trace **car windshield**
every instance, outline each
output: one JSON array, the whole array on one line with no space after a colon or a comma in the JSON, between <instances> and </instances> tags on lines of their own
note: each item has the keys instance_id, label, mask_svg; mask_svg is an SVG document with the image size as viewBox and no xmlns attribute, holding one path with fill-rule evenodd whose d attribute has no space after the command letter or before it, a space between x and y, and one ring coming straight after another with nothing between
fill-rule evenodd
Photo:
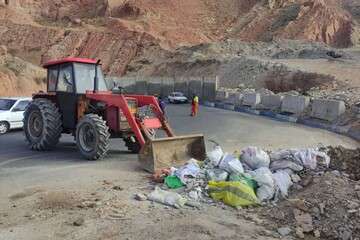
<instances>
[{"instance_id":1,"label":"car windshield","mask_svg":"<svg viewBox=\"0 0 360 240\"><path fill-rule=\"evenodd\" d=\"M174 93L174 96L177 97L182 97L185 96L181 93Z\"/></svg>"},{"instance_id":2,"label":"car windshield","mask_svg":"<svg viewBox=\"0 0 360 240\"><path fill-rule=\"evenodd\" d=\"M8 99L0 99L0 110L10 110L12 106L16 103L16 100Z\"/></svg>"}]
</instances>

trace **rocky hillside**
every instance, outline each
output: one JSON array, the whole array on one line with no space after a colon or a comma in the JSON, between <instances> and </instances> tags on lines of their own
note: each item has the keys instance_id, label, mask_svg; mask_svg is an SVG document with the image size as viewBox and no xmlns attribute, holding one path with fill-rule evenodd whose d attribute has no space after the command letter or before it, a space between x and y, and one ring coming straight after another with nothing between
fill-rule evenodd
<instances>
[{"instance_id":1,"label":"rocky hillside","mask_svg":"<svg viewBox=\"0 0 360 240\"><path fill-rule=\"evenodd\" d=\"M132 71L137 71L132 66L152 64L151 58L167 59L179 47L234 39L251 42L263 41L267 42L282 39L296 39L322 42L335 47L348 47L358 44L358 22L360 18L360 6L358 1L352 0L198 0L98 0L63 0L59 1L43 0L0 0L0 44L11 55L33 64L38 65L48 60L68 56L75 56L101 58L107 74L119 76L129 72L129 63ZM16 86L20 80L15 76L10 77L4 66L0 70L0 79L14 79L11 86ZM1 90L0 95L4 95L8 90ZM29 81L35 81L31 76L27 76Z\"/></svg>"}]
</instances>

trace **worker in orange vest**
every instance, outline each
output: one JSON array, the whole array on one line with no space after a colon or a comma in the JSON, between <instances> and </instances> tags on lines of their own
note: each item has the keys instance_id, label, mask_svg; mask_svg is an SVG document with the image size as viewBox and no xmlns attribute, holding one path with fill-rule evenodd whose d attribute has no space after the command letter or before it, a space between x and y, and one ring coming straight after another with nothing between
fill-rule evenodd
<instances>
[{"instance_id":1,"label":"worker in orange vest","mask_svg":"<svg viewBox=\"0 0 360 240\"><path fill-rule=\"evenodd\" d=\"M191 116L195 117L197 115L199 107L199 99L197 95L194 95L192 99L192 103Z\"/></svg>"}]
</instances>

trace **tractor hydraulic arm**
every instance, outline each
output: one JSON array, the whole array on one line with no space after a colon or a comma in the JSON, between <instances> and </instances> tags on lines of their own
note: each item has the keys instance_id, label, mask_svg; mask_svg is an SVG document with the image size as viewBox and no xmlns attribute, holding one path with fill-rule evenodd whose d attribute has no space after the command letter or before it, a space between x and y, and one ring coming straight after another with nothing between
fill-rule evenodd
<instances>
[{"instance_id":1,"label":"tractor hydraulic arm","mask_svg":"<svg viewBox=\"0 0 360 240\"><path fill-rule=\"evenodd\" d=\"M137 139L141 146L145 146L145 139L138 124L137 124L136 120L134 116L131 112L128 106L128 104L124 95L116 95L109 92L97 92L95 93L87 91L86 96L87 98L103 102L107 104L107 106L114 106L122 110L129 124Z\"/></svg>"}]
</instances>

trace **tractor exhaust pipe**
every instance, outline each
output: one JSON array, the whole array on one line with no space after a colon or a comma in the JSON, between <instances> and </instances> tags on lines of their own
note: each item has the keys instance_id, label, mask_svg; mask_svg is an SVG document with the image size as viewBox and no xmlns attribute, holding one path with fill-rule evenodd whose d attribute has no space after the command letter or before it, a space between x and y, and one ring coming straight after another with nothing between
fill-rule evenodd
<instances>
[{"instance_id":1,"label":"tractor exhaust pipe","mask_svg":"<svg viewBox=\"0 0 360 240\"><path fill-rule=\"evenodd\" d=\"M96 93L98 90L98 80L99 82L98 77L98 67L100 64L101 60L100 59L96 62L95 66L95 70L94 83L94 88L93 93Z\"/></svg>"}]
</instances>

